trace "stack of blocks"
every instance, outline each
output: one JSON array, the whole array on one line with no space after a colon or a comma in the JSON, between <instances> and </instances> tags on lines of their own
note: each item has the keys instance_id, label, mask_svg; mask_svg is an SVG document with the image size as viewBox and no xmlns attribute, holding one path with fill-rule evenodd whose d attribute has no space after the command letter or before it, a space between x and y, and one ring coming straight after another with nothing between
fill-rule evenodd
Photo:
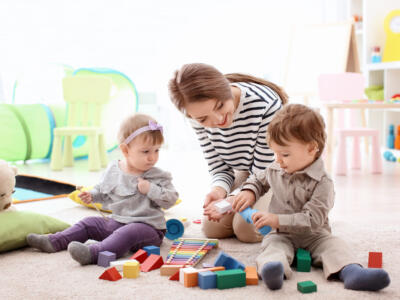
<instances>
[{"instance_id":1,"label":"stack of blocks","mask_svg":"<svg viewBox=\"0 0 400 300\"><path fill-rule=\"evenodd\" d=\"M311 257L310 252L301 248L298 248L296 253L297 271L300 272L310 272L311 268ZM302 293L307 293L316 292L317 288L316 284L311 281L305 281L301 282L297 282L297 289Z\"/></svg>"}]
</instances>

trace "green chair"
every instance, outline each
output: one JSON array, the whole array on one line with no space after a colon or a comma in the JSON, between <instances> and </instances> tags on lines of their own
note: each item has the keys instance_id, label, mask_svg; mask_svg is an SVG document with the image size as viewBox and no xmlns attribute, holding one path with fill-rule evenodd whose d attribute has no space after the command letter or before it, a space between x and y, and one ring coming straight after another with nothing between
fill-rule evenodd
<instances>
[{"instance_id":1,"label":"green chair","mask_svg":"<svg viewBox=\"0 0 400 300\"><path fill-rule=\"evenodd\" d=\"M68 107L67 126L63 127L54 128L54 141L52 151L50 166L52 170L62 170L64 166L73 166L74 160L72 139L77 136L86 136L89 147L88 155L89 171L96 171L107 165L107 160L105 143L103 130L100 125L101 123L101 116L103 105L110 100L111 84L111 80L105 77L97 76L75 76L71 77L67 77L63 79L63 95ZM62 141L62 137L65 137L63 148Z\"/></svg>"}]
</instances>

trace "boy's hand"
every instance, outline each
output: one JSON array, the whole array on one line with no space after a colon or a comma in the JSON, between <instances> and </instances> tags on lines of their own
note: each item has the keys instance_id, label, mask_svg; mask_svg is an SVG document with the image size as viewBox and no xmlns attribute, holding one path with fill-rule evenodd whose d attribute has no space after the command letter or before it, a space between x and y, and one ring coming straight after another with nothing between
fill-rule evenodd
<instances>
[{"instance_id":1,"label":"boy's hand","mask_svg":"<svg viewBox=\"0 0 400 300\"><path fill-rule=\"evenodd\" d=\"M214 201L209 204L204 210L204 211L203 215L208 216L208 218L209 220L219 222L219 221L224 215L233 213L232 212L232 210L226 212L222 214L220 213L215 205L217 203L224 200L229 201L227 202L232 203L234 197L227 197L229 198Z\"/></svg>"},{"instance_id":2,"label":"boy's hand","mask_svg":"<svg viewBox=\"0 0 400 300\"><path fill-rule=\"evenodd\" d=\"M143 194L147 194L149 192L150 186L150 182L140 177L138 177L138 188L139 192Z\"/></svg>"},{"instance_id":3,"label":"boy's hand","mask_svg":"<svg viewBox=\"0 0 400 300\"><path fill-rule=\"evenodd\" d=\"M234 197L234 200L232 204L232 208L237 212L240 212L247 208L255 203L255 196L253 192L249 190L244 190Z\"/></svg>"},{"instance_id":4,"label":"boy's hand","mask_svg":"<svg viewBox=\"0 0 400 300\"><path fill-rule=\"evenodd\" d=\"M92 196L89 192L85 191L78 194L78 197L86 204L90 204L92 201Z\"/></svg>"},{"instance_id":5,"label":"boy's hand","mask_svg":"<svg viewBox=\"0 0 400 300\"><path fill-rule=\"evenodd\" d=\"M266 212L258 211L252 215L252 220L256 228L259 229L263 227L264 226L269 226L273 228L279 228L279 220L278 215Z\"/></svg>"},{"instance_id":6,"label":"boy's hand","mask_svg":"<svg viewBox=\"0 0 400 300\"><path fill-rule=\"evenodd\" d=\"M226 192L223 188L219 187L214 187L212 191L206 195L204 203L203 208L207 208L211 202L218 200L223 199L225 198L227 193Z\"/></svg>"}]
</instances>

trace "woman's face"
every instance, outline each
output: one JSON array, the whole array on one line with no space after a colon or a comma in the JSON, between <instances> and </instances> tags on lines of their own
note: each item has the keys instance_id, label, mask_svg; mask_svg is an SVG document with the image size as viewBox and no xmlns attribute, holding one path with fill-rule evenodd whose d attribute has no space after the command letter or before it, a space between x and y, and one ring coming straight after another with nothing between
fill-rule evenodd
<instances>
[{"instance_id":1,"label":"woman's face","mask_svg":"<svg viewBox=\"0 0 400 300\"><path fill-rule=\"evenodd\" d=\"M195 102L186 104L185 109L188 116L193 119L200 123L203 127L220 128L226 128L230 127L233 121L234 114L239 103L240 97L236 98L234 92L234 98L223 101L211 99L204 101Z\"/></svg>"}]
</instances>

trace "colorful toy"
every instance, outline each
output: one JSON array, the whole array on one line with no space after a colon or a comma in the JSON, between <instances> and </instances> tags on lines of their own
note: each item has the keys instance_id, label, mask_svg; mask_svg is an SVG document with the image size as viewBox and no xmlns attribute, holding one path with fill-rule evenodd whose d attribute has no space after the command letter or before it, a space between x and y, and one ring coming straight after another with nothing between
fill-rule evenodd
<instances>
[{"instance_id":1,"label":"colorful toy","mask_svg":"<svg viewBox=\"0 0 400 300\"><path fill-rule=\"evenodd\" d=\"M390 149L394 149L394 143L395 139L394 132L394 126L395 125L391 124L389 126L389 133L387 139L387 147Z\"/></svg>"},{"instance_id":2,"label":"colorful toy","mask_svg":"<svg viewBox=\"0 0 400 300\"><path fill-rule=\"evenodd\" d=\"M386 35L386 41L384 49L383 57L382 61L386 62L395 61L399 61L400 59L400 9L391 11L385 18L384 23L384 28Z\"/></svg>"},{"instance_id":3,"label":"colorful toy","mask_svg":"<svg viewBox=\"0 0 400 300\"><path fill-rule=\"evenodd\" d=\"M369 268L382 268L382 252L369 252L368 267Z\"/></svg>"},{"instance_id":4,"label":"colorful toy","mask_svg":"<svg viewBox=\"0 0 400 300\"><path fill-rule=\"evenodd\" d=\"M170 265L175 265L175 271L177 271L184 266L194 266L207 254L209 250L213 249L214 247L218 247L218 240L214 239L207 239L185 238L180 238L175 240L174 240L170 250L166 258L165 263L161 268L161 275L165 268L169 268L169 272L172 272L174 268L172 267L167 267Z\"/></svg>"},{"instance_id":5,"label":"colorful toy","mask_svg":"<svg viewBox=\"0 0 400 300\"><path fill-rule=\"evenodd\" d=\"M130 257L130 259L134 259L138 261L139 263L143 263L147 258L148 256L147 252L142 249L139 249L135 254Z\"/></svg>"},{"instance_id":6,"label":"colorful toy","mask_svg":"<svg viewBox=\"0 0 400 300\"><path fill-rule=\"evenodd\" d=\"M215 272L209 271L205 271L203 272L199 272L198 277L198 284L201 289L212 289L217 287L217 276Z\"/></svg>"},{"instance_id":7,"label":"colorful toy","mask_svg":"<svg viewBox=\"0 0 400 300\"><path fill-rule=\"evenodd\" d=\"M398 150L400 150L400 125L398 126L397 127L397 131L394 143L394 148Z\"/></svg>"},{"instance_id":8,"label":"colorful toy","mask_svg":"<svg viewBox=\"0 0 400 300\"><path fill-rule=\"evenodd\" d=\"M311 281L305 281L301 282L298 282L297 285L297 289L302 293L309 293L316 292L317 290L317 285Z\"/></svg>"},{"instance_id":9,"label":"colorful toy","mask_svg":"<svg viewBox=\"0 0 400 300\"><path fill-rule=\"evenodd\" d=\"M390 151L385 151L383 155L385 159L386 160L392 162L396 162L396 158L392 152Z\"/></svg>"},{"instance_id":10,"label":"colorful toy","mask_svg":"<svg viewBox=\"0 0 400 300\"><path fill-rule=\"evenodd\" d=\"M187 268L182 268L180 274L181 275L182 274L183 275L182 280L185 287L193 287L198 286L198 275L200 272L211 271L220 271L225 270L225 267L221 266L217 266L219 267L215 267L207 269L203 269ZM186 269L190 269L190 271L189 272L185 272ZM180 279L181 281L181 276Z\"/></svg>"},{"instance_id":11,"label":"colorful toy","mask_svg":"<svg viewBox=\"0 0 400 300\"><path fill-rule=\"evenodd\" d=\"M98 278L100 279L112 281L116 281L122 278L121 274L118 271L115 267L113 267L104 271L102 275Z\"/></svg>"},{"instance_id":12,"label":"colorful toy","mask_svg":"<svg viewBox=\"0 0 400 300\"><path fill-rule=\"evenodd\" d=\"M217 276L217 288L220 289L225 289L237 287L242 287L246 286L246 273L241 269L230 269L232 270L217 271L215 272Z\"/></svg>"},{"instance_id":13,"label":"colorful toy","mask_svg":"<svg viewBox=\"0 0 400 300\"><path fill-rule=\"evenodd\" d=\"M176 219L168 219L166 223L167 231L165 235L165 237L171 240L173 240L181 237L184 233L184 226L182 222L180 220Z\"/></svg>"},{"instance_id":14,"label":"colorful toy","mask_svg":"<svg viewBox=\"0 0 400 300\"><path fill-rule=\"evenodd\" d=\"M16 181L15 177L17 173L17 168L9 165L6 161L0 159L0 195L2 195L0 198L0 211L3 211L7 209L10 209L13 201L12 196L15 187Z\"/></svg>"},{"instance_id":15,"label":"colorful toy","mask_svg":"<svg viewBox=\"0 0 400 300\"><path fill-rule=\"evenodd\" d=\"M300 272L310 272L311 266L311 257L310 252L301 248L298 248L296 253L297 267L297 271Z\"/></svg>"},{"instance_id":16,"label":"colorful toy","mask_svg":"<svg viewBox=\"0 0 400 300\"><path fill-rule=\"evenodd\" d=\"M127 262L136 262L138 261L133 259L129 259L127 260L118 260L110 262L110 267L114 267L120 272L124 271L123 270L123 265Z\"/></svg>"},{"instance_id":17,"label":"colorful toy","mask_svg":"<svg viewBox=\"0 0 400 300\"><path fill-rule=\"evenodd\" d=\"M222 251L220 251L214 263L214 266L224 266L226 270L233 269L240 269L244 270L245 269L245 265Z\"/></svg>"},{"instance_id":18,"label":"colorful toy","mask_svg":"<svg viewBox=\"0 0 400 300\"><path fill-rule=\"evenodd\" d=\"M110 262L115 261L116 257L116 254L112 252L106 251L101 251L98 256L97 265L105 267L109 267L110 266Z\"/></svg>"},{"instance_id":19,"label":"colorful toy","mask_svg":"<svg viewBox=\"0 0 400 300\"><path fill-rule=\"evenodd\" d=\"M252 266L247 266L245 267L246 279L246 285L258 285L258 276L257 272L256 267Z\"/></svg>"},{"instance_id":20,"label":"colorful toy","mask_svg":"<svg viewBox=\"0 0 400 300\"><path fill-rule=\"evenodd\" d=\"M135 278L139 277L140 271L140 265L138 261L134 260L130 261L129 261L123 264L123 277L128 278Z\"/></svg>"},{"instance_id":21,"label":"colorful toy","mask_svg":"<svg viewBox=\"0 0 400 300\"><path fill-rule=\"evenodd\" d=\"M143 247L143 249L148 255L148 256L152 254L160 255L160 248L156 246L152 245L151 246L147 246Z\"/></svg>"},{"instance_id":22,"label":"colorful toy","mask_svg":"<svg viewBox=\"0 0 400 300\"><path fill-rule=\"evenodd\" d=\"M143 272L147 272L160 268L163 264L163 258L159 255L151 254L140 266L140 270Z\"/></svg>"}]
</instances>

